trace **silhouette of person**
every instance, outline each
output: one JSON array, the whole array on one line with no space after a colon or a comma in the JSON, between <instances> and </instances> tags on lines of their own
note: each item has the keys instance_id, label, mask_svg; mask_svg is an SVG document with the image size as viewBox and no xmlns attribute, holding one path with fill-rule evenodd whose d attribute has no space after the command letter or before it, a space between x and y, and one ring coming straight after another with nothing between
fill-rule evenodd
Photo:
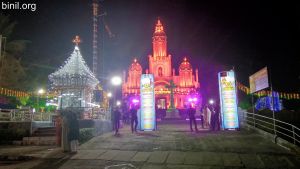
<instances>
[{"instance_id":1,"label":"silhouette of person","mask_svg":"<svg viewBox=\"0 0 300 169\"><path fill-rule=\"evenodd\" d=\"M134 106L130 111L131 117L131 127L132 133L135 132L137 132L138 119L137 118L137 112L138 106Z\"/></svg>"},{"instance_id":2,"label":"silhouette of person","mask_svg":"<svg viewBox=\"0 0 300 169\"><path fill-rule=\"evenodd\" d=\"M118 107L115 107L114 110L114 122L115 134L118 134L120 126L120 123L121 113Z\"/></svg>"},{"instance_id":3,"label":"silhouette of person","mask_svg":"<svg viewBox=\"0 0 300 169\"><path fill-rule=\"evenodd\" d=\"M190 128L191 132L193 132L192 123L194 123L195 129L197 131L198 131L195 115L196 111L192 106L191 104L187 111L189 117L190 123Z\"/></svg>"}]
</instances>

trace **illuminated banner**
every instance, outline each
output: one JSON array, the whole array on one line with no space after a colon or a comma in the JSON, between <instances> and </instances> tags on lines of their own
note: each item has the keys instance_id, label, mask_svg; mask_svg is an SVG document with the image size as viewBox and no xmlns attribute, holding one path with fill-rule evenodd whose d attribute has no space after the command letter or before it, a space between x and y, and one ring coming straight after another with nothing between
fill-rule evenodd
<instances>
[{"instance_id":1,"label":"illuminated banner","mask_svg":"<svg viewBox=\"0 0 300 169\"><path fill-rule=\"evenodd\" d=\"M152 74L142 74L141 79L140 98L141 96L141 111L140 118L141 130L155 130L156 126L155 108L155 104L154 85L154 78Z\"/></svg>"},{"instance_id":2,"label":"illuminated banner","mask_svg":"<svg viewBox=\"0 0 300 169\"><path fill-rule=\"evenodd\" d=\"M236 89L235 80L235 76L233 71L224 71L226 72L222 72L218 73L219 88L220 100L221 111L222 123L222 128L227 129L239 128L238 114L237 103Z\"/></svg>"},{"instance_id":3,"label":"illuminated banner","mask_svg":"<svg viewBox=\"0 0 300 169\"><path fill-rule=\"evenodd\" d=\"M254 74L249 77L250 87L250 93L254 93L255 92L269 87L268 78L268 72L267 67L264 67L264 68Z\"/></svg>"}]
</instances>

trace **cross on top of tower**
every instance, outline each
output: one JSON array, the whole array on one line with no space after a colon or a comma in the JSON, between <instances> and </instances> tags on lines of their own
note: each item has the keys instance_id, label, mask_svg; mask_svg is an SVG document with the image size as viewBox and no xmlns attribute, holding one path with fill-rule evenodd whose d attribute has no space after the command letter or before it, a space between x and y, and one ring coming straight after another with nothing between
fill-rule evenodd
<instances>
[{"instance_id":1,"label":"cross on top of tower","mask_svg":"<svg viewBox=\"0 0 300 169\"><path fill-rule=\"evenodd\" d=\"M73 42L77 47L80 42L81 44L81 40L79 36L77 34L73 40Z\"/></svg>"},{"instance_id":2,"label":"cross on top of tower","mask_svg":"<svg viewBox=\"0 0 300 169\"><path fill-rule=\"evenodd\" d=\"M155 33L165 32L164 31L164 29L162 24L159 18L158 17L157 23L155 29Z\"/></svg>"}]
</instances>

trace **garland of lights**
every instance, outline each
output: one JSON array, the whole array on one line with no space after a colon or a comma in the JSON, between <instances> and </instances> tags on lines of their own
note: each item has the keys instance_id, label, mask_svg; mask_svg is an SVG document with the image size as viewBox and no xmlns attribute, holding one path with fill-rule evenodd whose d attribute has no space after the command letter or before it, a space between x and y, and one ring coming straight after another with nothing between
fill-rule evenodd
<instances>
[{"instance_id":1,"label":"garland of lights","mask_svg":"<svg viewBox=\"0 0 300 169\"><path fill-rule=\"evenodd\" d=\"M273 95L275 95L279 97L279 98L288 99L300 99L300 94L298 93L293 93L279 92L273 91ZM250 94L250 88L244 85L239 82L237 82L237 88L247 94ZM260 96L258 97L265 96L271 96L272 92L271 91L263 90L255 93L253 94L256 96Z\"/></svg>"},{"instance_id":2,"label":"garland of lights","mask_svg":"<svg viewBox=\"0 0 300 169\"><path fill-rule=\"evenodd\" d=\"M56 86L89 86L93 88L99 83L99 82L94 75L90 70L83 58L77 45L75 48L73 52L70 57L66 60L64 65L60 67L57 71L49 75L49 79L55 87Z\"/></svg>"}]
</instances>

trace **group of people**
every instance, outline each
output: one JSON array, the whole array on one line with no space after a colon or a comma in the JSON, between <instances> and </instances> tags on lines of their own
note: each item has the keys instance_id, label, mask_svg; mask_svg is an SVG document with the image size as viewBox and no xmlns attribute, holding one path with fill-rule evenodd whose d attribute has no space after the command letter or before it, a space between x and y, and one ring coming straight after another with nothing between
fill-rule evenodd
<instances>
[{"instance_id":1,"label":"group of people","mask_svg":"<svg viewBox=\"0 0 300 169\"><path fill-rule=\"evenodd\" d=\"M138 121L138 117L137 114L139 110L138 106L136 105L132 107L129 112L130 113L131 129L132 133L137 132ZM119 132L121 116L121 111L119 107L115 107L113 111L113 117L112 115L113 120L113 124L115 132L115 134L116 136Z\"/></svg>"},{"instance_id":2,"label":"group of people","mask_svg":"<svg viewBox=\"0 0 300 169\"><path fill-rule=\"evenodd\" d=\"M213 131L216 130L220 130L220 113L219 109L212 106L205 105L200 111L200 121L203 129L205 127L211 128L209 129ZM187 114L189 118L190 124L190 129L192 132L194 131L192 126L194 125L196 131L198 131L197 123L196 118L196 109L192 107L192 105L190 105L190 106L187 110Z\"/></svg>"},{"instance_id":3,"label":"group of people","mask_svg":"<svg viewBox=\"0 0 300 169\"><path fill-rule=\"evenodd\" d=\"M218 108L213 106L214 105L207 106L209 105L205 105L200 111L200 121L203 129L204 128L208 127L212 131L216 130L220 130L220 112ZM128 114L130 119L131 129L132 133L137 132L138 121L138 117L137 115L139 110L140 110L138 106L136 105L129 110L129 114ZM198 131L198 128L196 118L196 110L191 104L187 110L187 114L189 118L190 122L190 131ZM119 132L121 116L121 111L119 107L114 107L113 112L112 119L115 132L116 136ZM194 125L194 130L193 127L193 123Z\"/></svg>"}]
</instances>

